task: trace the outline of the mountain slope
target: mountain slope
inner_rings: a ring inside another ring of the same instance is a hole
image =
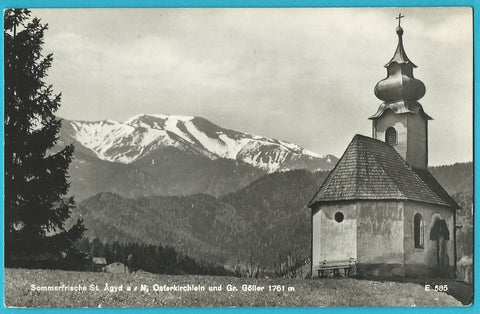
[[[59,148],[71,143],[75,145],[74,157],[69,169],[71,184],[70,192],[79,202],[100,192],[111,192],[129,198],[157,195],[186,195],[204,193],[219,196],[241,189],[251,182],[269,172],[300,168],[312,170],[319,168],[330,169],[337,160],[333,155],[319,156],[294,144],[222,128],[200,117],[153,115],[140,115],[121,123],[109,120],[93,122],[63,120],[58,143]]]
[[[304,170],[296,170],[283,173],[276,173],[265,176],[253,182],[245,188],[218,198],[222,202],[227,203],[236,208],[240,215],[249,222],[253,231],[243,245],[253,254],[254,259],[266,267],[272,268],[278,261],[280,255],[284,257],[290,254],[298,258],[305,259],[309,257],[310,251],[310,209],[305,207],[328,175],[328,171],[312,173]]]
[[[78,202],[101,192],[110,192],[118,194],[128,198],[134,198],[153,195],[168,195],[168,192],[171,187],[160,182],[158,178],[147,172],[133,165],[108,162],[77,152],[69,168],[69,174],[71,178],[71,185],[70,192]],[[181,196],[182,193],[175,193]]]
[[[279,254],[284,256],[293,250],[305,256],[309,246],[309,210],[304,207],[328,172],[312,173],[304,169],[267,175],[253,182],[246,188],[218,199],[208,195],[201,194],[182,197],[178,196],[159,196],[128,199],[112,193],[100,193],[80,203],[74,219],[82,217],[88,230],[86,236],[90,238],[96,237],[103,241],[136,242],[151,244],[160,243],[174,247],[179,251],[200,260],[232,264],[238,261],[245,261],[251,257],[263,267],[272,268]]]
[[[465,163],[456,163],[452,165],[448,165],[429,167],[428,169],[432,175],[436,178],[443,187],[451,194],[462,192],[467,192],[471,194],[473,193],[473,162],[467,162]]]
[[[202,193],[206,193],[217,196],[228,193],[243,187],[255,179],[265,174],[264,171],[245,164],[239,164],[234,161],[224,159],[214,161],[202,156],[189,154],[169,147],[157,152],[158,157],[154,157],[159,161],[154,165],[149,161],[144,159],[132,164],[127,164],[105,161],[79,151],[75,152],[73,160],[69,168],[69,175],[71,179],[71,187],[69,191],[78,202],[101,192],[111,192],[129,198],[158,195],[186,195]]]
[[[238,247],[237,241],[250,232],[247,222],[237,213],[236,209],[227,204],[220,202],[214,197],[207,195],[193,195],[184,197],[172,196],[160,196],[135,199],[128,199],[112,193],[101,193],[79,204],[75,216],[71,219],[83,218],[87,229],[86,236],[90,238],[97,238],[104,242],[112,242],[117,241],[125,243],[134,242],[158,245],[159,243],[173,247],[178,251],[201,260],[223,263],[232,262],[230,251],[232,247]]]
[[[84,153],[87,150],[101,160],[124,163],[129,164],[150,157],[149,161],[153,164],[158,161],[151,157],[152,153],[158,155],[157,151],[172,147],[191,154],[204,156],[212,160],[223,159],[238,161],[269,172],[297,169],[307,169],[312,171],[332,168],[336,161],[336,157],[330,155],[322,156],[304,149],[297,145],[288,142],[249,134],[220,127],[201,117],[195,117],[152,114],[135,116],[123,123],[110,120],[93,122],[64,120],[61,135],[66,142],[76,142]]]

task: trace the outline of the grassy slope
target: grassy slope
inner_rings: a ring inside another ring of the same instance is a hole
[[[301,306],[305,307],[328,306],[460,306],[461,303],[445,293],[435,292],[426,292],[422,286],[412,283],[385,282],[351,279],[323,279],[301,280],[279,279],[254,279],[227,277],[193,276],[170,276],[145,273],[137,274],[115,274],[43,270],[5,269],[5,301],[7,306],[24,307],[201,307],[205,306],[226,307],[236,306],[247,307],[268,307]],[[223,292],[137,292],[114,292],[102,291],[106,282],[111,285],[138,286],[145,283],[151,289],[154,284],[166,285],[181,284],[223,285]],[[30,291],[30,284],[45,285],[59,285],[63,283],[73,285],[84,285],[97,284],[101,291],[95,292],[46,292]],[[255,284],[259,286],[282,285],[294,287],[295,292],[241,292],[242,284]],[[240,291],[236,292],[226,292],[225,288],[227,284],[236,285]]]

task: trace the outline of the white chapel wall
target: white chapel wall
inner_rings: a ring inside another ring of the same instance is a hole
[[[385,272],[391,275],[403,275],[404,268],[403,241],[404,236],[403,227],[403,201],[397,201],[379,200],[377,201],[359,201],[357,204],[358,224],[357,237],[357,250],[358,264],[368,270],[367,273],[375,274]]]
[[[340,204],[322,205],[318,211],[313,215],[313,238],[312,249],[313,253],[312,260],[314,266],[325,260],[331,261],[334,260],[348,260],[351,258],[356,258],[356,203],[351,203]],[[340,223],[335,220],[335,213],[343,213],[343,219]]]

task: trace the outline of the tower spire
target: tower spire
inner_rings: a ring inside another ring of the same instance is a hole
[[[398,44],[395,52],[393,58],[384,66],[387,67],[393,62],[402,63],[410,63],[414,69],[415,68],[418,67],[411,61],[410,61],[407,55],[403,46],[403,29],[400,24],[401,22],[401,18],[405,17],[399,13],[399,16],[395,18],[398,19],[398,25],[396,29],[396,32],[398,36]]]

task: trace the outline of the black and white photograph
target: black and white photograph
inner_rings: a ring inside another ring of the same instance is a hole
[[[424,7],[346,8],[63,8],[5,9],[4,17],[4,306],[25,308],[358,307],[471,307],[474,291],[473,126],[474,89],[473,74],[473,10],[469,7]]]

